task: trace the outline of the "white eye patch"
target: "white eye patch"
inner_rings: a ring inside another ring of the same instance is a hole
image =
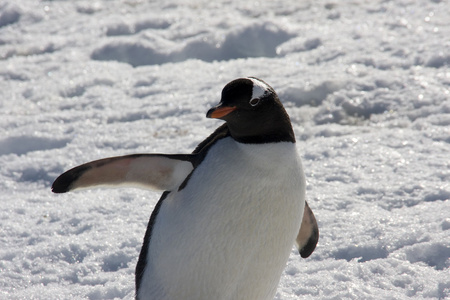
[[[266,94],[270,92],[269,89],[268,85],[261,81],[257,79],[253,78],[247,78],[249,79],[253,82],[253,86],[252,95],[251,99],[258,98],[260,98]]]

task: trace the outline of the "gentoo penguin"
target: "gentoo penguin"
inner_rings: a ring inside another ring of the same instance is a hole
[[[238,299],[249,300],[273,299],[283,270],[295,241],[302,257],[307,257],[314,251],[318,238],[318,228],[314,215],[305,201],[305,179],[290,120],[275,91],[265,81],[252,77],[237,79],[227,84],[223,89],[220,103],[207,112],[207,117],[221,119],[226,122],[199,144],[192,154],[138,154],[103,159],[84,164],[65,172],[56,179],[52,187],[53,192],[60,193],[100,185],[134,185],[164,191],[150,218],[136,269],[136,299],[176,300],[180,299],[205,300],[215,299],[224,300]]]

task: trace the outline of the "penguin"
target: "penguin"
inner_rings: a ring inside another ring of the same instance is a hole
[[[305,200],[305,178],[292,126],[288,115],[273,88],[264,81],[255,77],[234,79],[223,88],[219,104],[208,111],[206,117],[226,121],[189,154],[136,154],[102,159],[81,165],[65,172],[54,181],[52,188],[53,193],[60,193],[97,186],[135,186],[164,191],[150,217],[135,272],[136,300],[217,299],[221,300],[240,299],[250,300],[273,299],[281,276],[294,244],[302,257],[306,258],[314,251],[319,237],[317,222],[313,213]]]

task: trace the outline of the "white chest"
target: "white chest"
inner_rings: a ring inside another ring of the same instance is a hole
[[[209,152],[200,166],[196,168],[185,188],[178,192],[169,195],[161,207],[153,229],[148,255],[147,268],[144,274],[140,296],[144,299],[272,299],[297,233],[300,227],[304,204],[305,185],[303,171],[294,143],[279,143],[259,145],[240,144],[229,138],[219,141]]]

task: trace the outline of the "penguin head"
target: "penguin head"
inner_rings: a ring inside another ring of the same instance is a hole
[[[207,118],[217,118],[226,121],[232,137],[239,142],[246,143],[294,142],[295,138],[289,117],[274,90],[266,83],[262,80],[254,77],[235,79],[229,83],[223,88],[220,103],[216,106],[210,109],[207,114]]]

